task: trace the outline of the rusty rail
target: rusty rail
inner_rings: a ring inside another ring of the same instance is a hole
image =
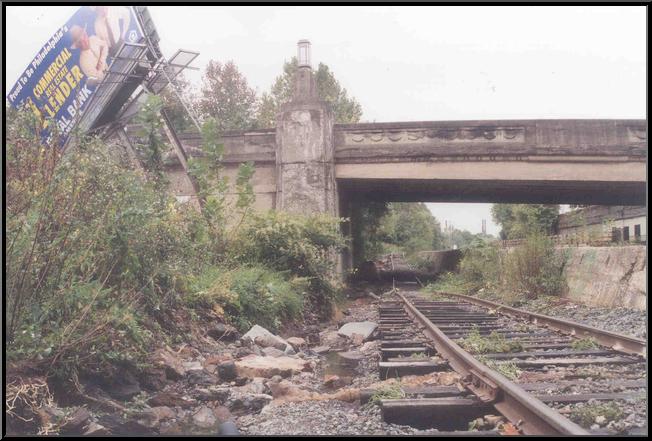
[[[407,314],[424,328],[423,333],[433,340],[437,352],[446,359],[455,371],[464,376],[468,388],[482,400],[491,404],[526,435],[588,435],[589,432],[572,422],[531,395],[499,373],[488,368],[478,361],[449,338],[414,306],[406,297],[398,293],[405,306]]]
[[[515,317],[523,318],[535,324],[543,325],[578,338],[585,337],[592,337],[600,344],[620,352],[646,357],[647,340],[600,329],[590,326],[541,314],[534,313],[504,305],[487,300],[461,294],[442,292],[438,292],[438,294],[459,298],[473,304],[493,309],[502,314]]]

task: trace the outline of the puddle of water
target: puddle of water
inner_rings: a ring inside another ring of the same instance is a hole
[[[177,423],[174,432],[175,432],[181,435],[202,436],[211,435],[215,436],[219,434],[219,428],[220,424],[216,422],[215,424],[209,427],[201,427],[195,424],[191,420],[192,416],[190,416],[182,420]]]
[[[324,355],[324,360],[323,364],[324,368],[324,375],[336,375],[346,382],[350,382],[356,374],[355,369],[356,365],[346,361],[345,359],[339,356],[337,352],[331,352]]]

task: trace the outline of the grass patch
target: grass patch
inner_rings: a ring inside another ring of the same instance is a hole
[[[461,278],[458,274],[448,272],[443,274],[434,282],[430,283],[423,288],[421,292],[430,293],[437,295],[436,291],[448,292],[462,294],[467,294],[472,290],[473,286]],[[442,300],[449,299],[446,298]]]
[[[439,301],[451,301],[451,297],[445,295],[433,289],[429,290],[432,286],[433,285],[428,285],[422,289],[422,291],[425,295],[425,296],[428,300]]]
[[[591,337],[586,337],[580,339],[574,340],[571,345],[572,349],[580,351],[581,350],[588,350],[595,349],[599,347],[596,341]]]
[[[483,356],[477,356],[477,360],[484,364],[489,368],[498,372],[510,380],[515,380],[521,375],[522,371],[513,361],[508,361],[498,362],[492,359],[487,358]]]
[[[477,328],[473,328],[467,336],[459,341],[459,345],[467,351],[477,354],[496,353],[515,352],[519,352],[523,350],[523,346],[521,342],[517,340],[508,340],[501,334],[495,331],[491,332],[488,336],[482,336],[479,332]]]
[[[406,394],[403,390],[400,383],[398,382],[385,385],[374,392],[374,393],[370,398],[368,405],[372,406],[375,405],[380,405],[381,400],[392,399],[402,399],[406,397]]]
[[[227,270],[217,267],[211,267],[190,283],[190,292],[184,299],[188,306],[195,308],[211,308],[215,313],[219,312],[242,332],[257,324],[275,332],[282,323],[288,323],[300,318],[303,312],[305,296],[308,290],[308,281],[304,278],[296,277],[286,272],[272,271],[260,265]]]
[[[581,407],[577,407],[571,412],[570,417],[576,423],[586,427],[596,423],[596,418],[602,415],[605,419],[601,425],[606,425],[608,422],[617,420],[621,418],[624,412],[620,408],[617,403],[609,402],[611,403],[606,403],[592,404]]]

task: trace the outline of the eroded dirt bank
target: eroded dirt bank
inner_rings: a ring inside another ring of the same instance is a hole
[[[387,424],[382,421],[377,406],[360,404],[360,389],[382,385],[378,377],[377,300],[365,295],[365,290],[358,290],[340,307],[331,321],[326,323],[302,323],[276,335],[256,325],[244,336],[228,325],[216,323],[206,327],[192,327],[187,343],[165,346],[150,356],[151,365],[138,374],[118,367],[110,378],[77,377],[71,384],[61,385],[55,380],[31,374],[27,367],[11,366],[7,384],[8,430],[10,434],[139,435],[206,435],[233,432],[234,428],[244,434],[402,434],[425,433],[412,428]],[[430,384],[451,383],[453,379],[426,376],[411,380]]]

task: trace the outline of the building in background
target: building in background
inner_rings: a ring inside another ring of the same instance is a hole
[[[566,238],[579,237],[585,237],[608,240],[612,242],[646,242],[647,225],[646,220],[646,206],[589,206],[584,208],[570,211],[559,215],[558,235]]]

